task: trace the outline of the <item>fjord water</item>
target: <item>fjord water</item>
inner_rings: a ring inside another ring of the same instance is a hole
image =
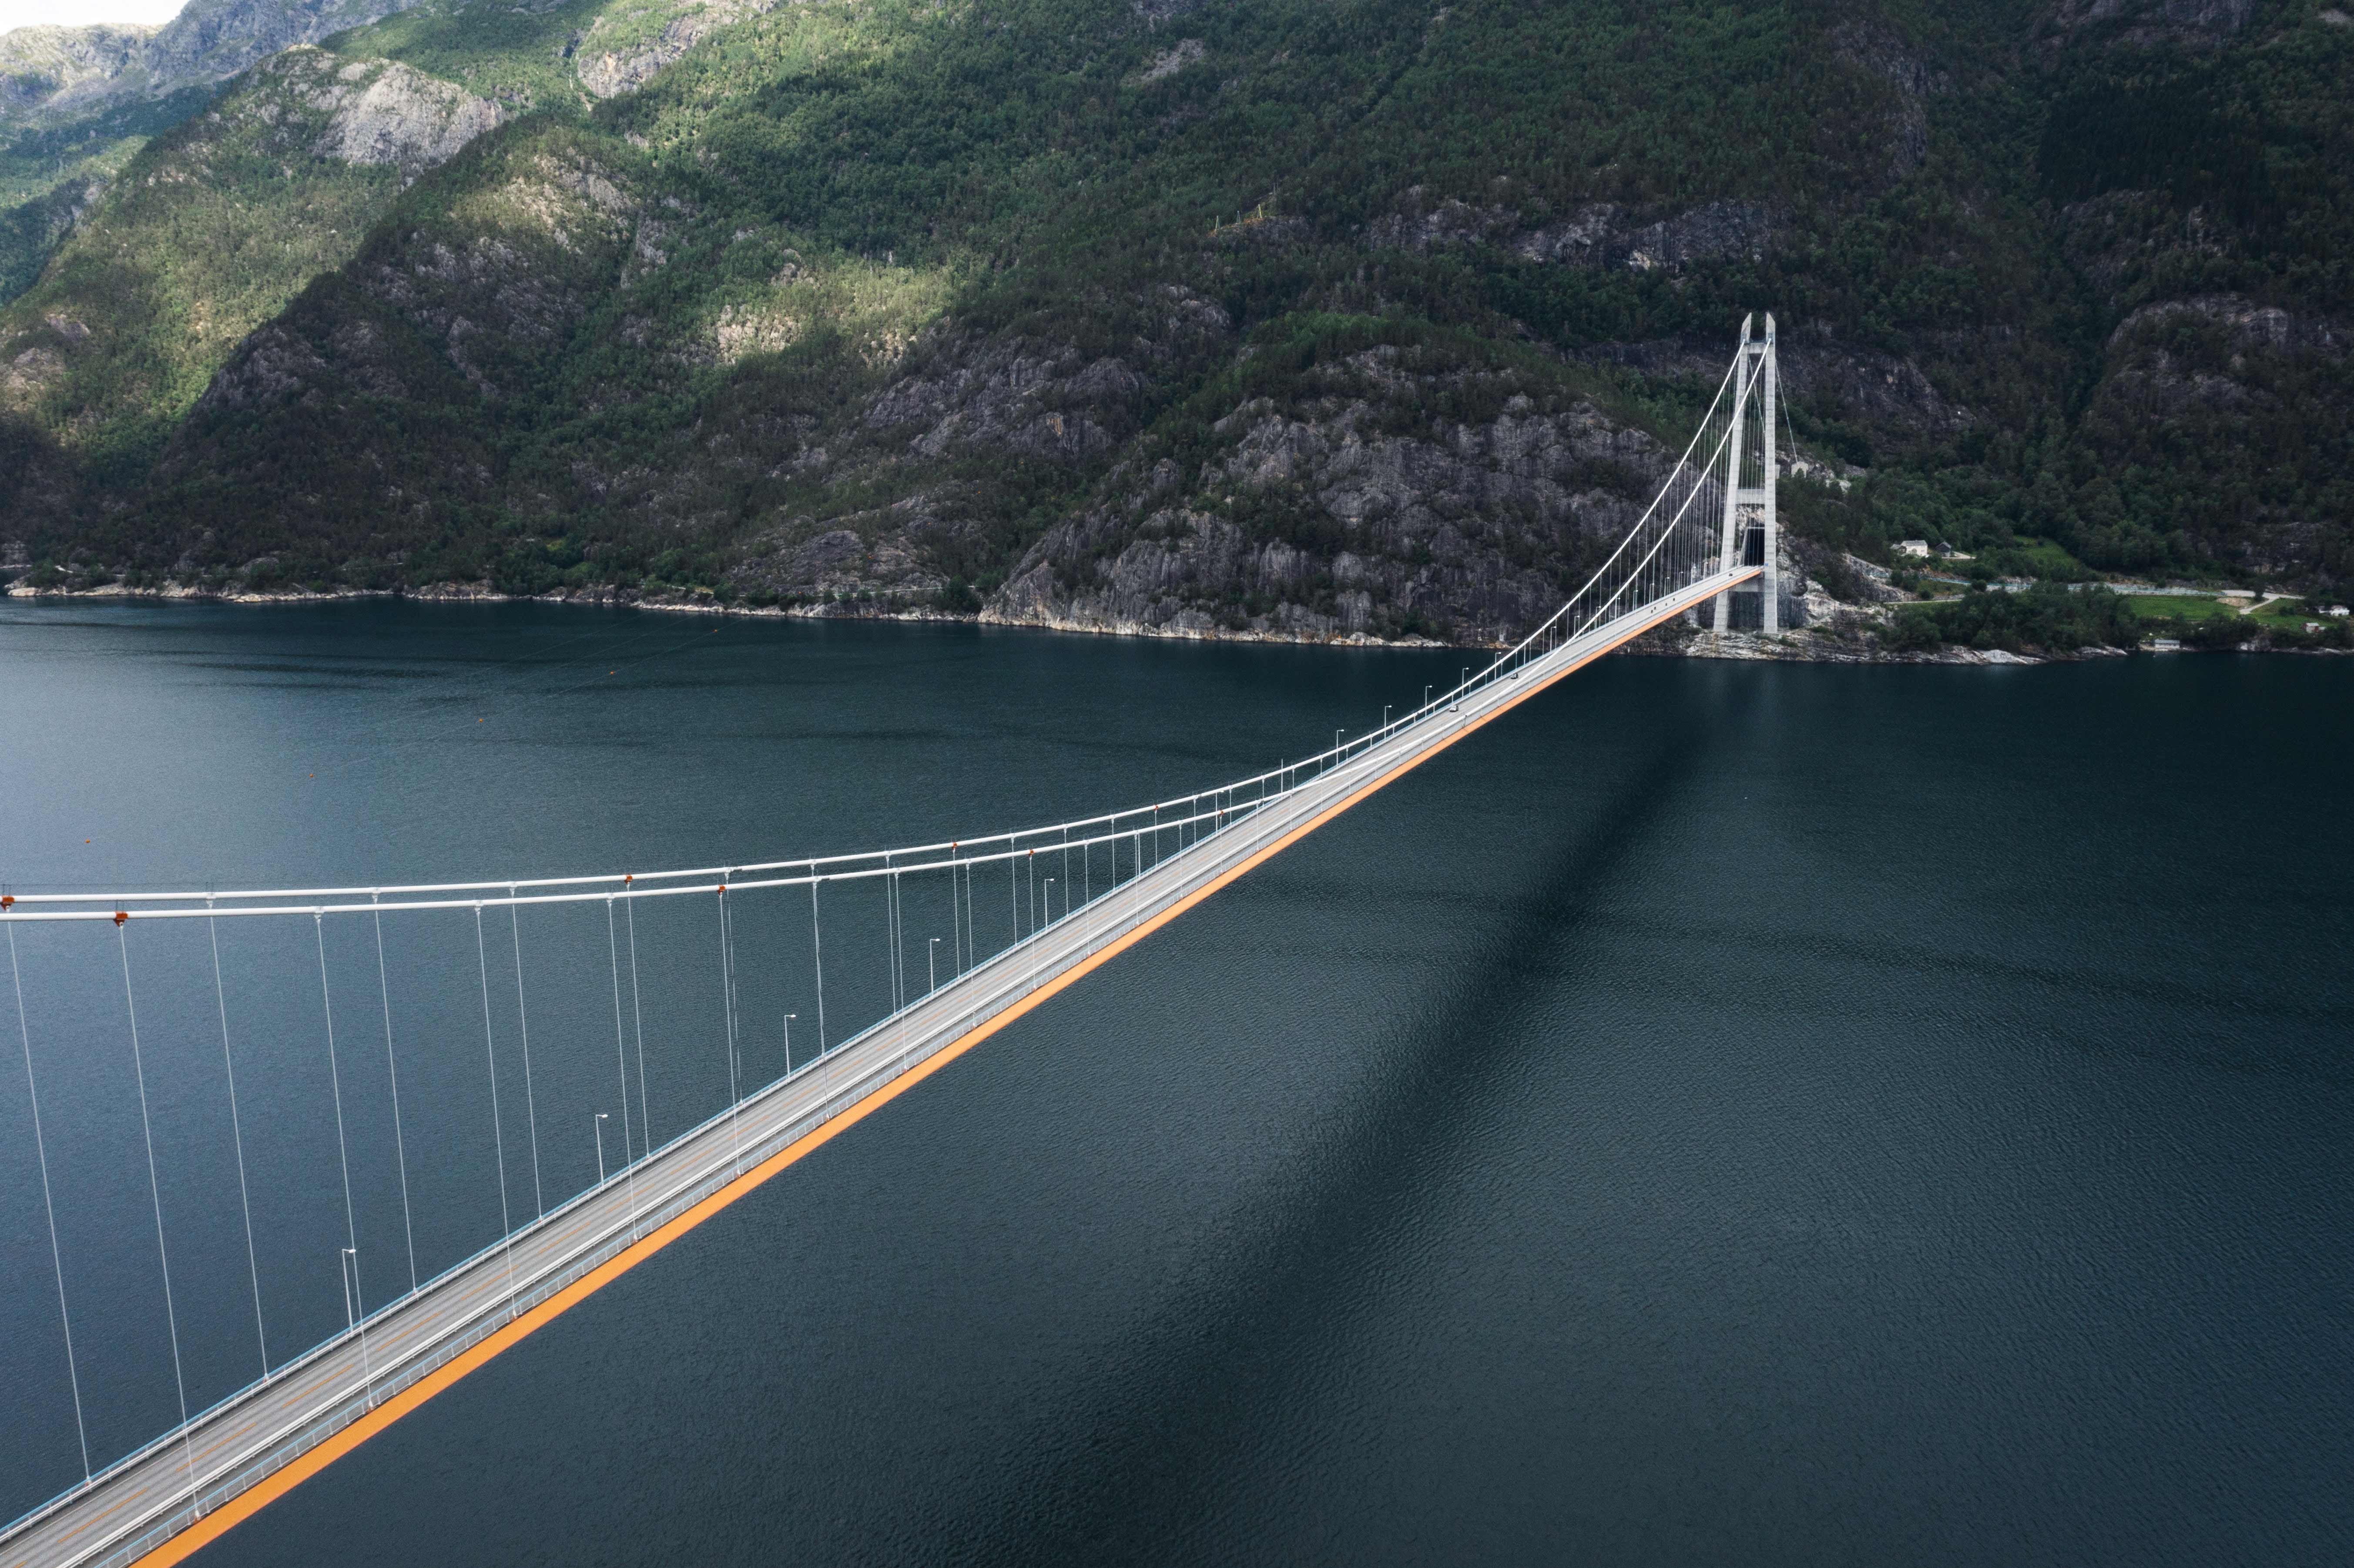
[[[2189,657],[2029,669],[1786,667],[1608,659],[1384,791],[837,1140],[206,1550],[199,1563],[264,1563],[1617,1562],[2325,1563],[2354,1554],[2354,661]],[[0,874],[11,885],[370,882],[707,863],[943,837],[1153,799],[1310,751],[1456,675],[1462,654],[1141,643],[931,626],[798,624],[518,607],[353,604],[261,610],[7,608],[0,621]],[[100,1463],[170,1423],[176,1408],[111,927],[43,937],[25,978],[83,1393]],[[133,922],[176,1308],[195,1404],[252,1375],[252,1318],[207,993],[186,996],[190,958]],[[279,1355],[333,1329],[342,1213],[320,1042],[241,1038],[239,1080]],[[0,1081],[0,1513],[14,1515],[80,1473],[20,1057]],[[562,1021],[567,991],[604,1006],[602,911],[592,930],[529,925],[543,1150],[552,1190],[585,1182],[612,1038]],[[412,1180],[472,1212],[427,1220],[428,1272],[481,1240],[488,1155],[423,1128],[473,1129],[483,1042],[452,1018],[398,1022]],[[367,951],[330,939],[369,1268],[399,1273]],[[707,1093],[716,1040],[653,1037],[671,1091]],[[238,1028],[271,1013],[233,977],[273,957],[256,946],[230,962]]]

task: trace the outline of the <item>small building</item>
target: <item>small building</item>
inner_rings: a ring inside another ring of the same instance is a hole
[[[1894,552],[1899,556],[1925,558],[1931,555],[1931,548],[1925,539],[1907,539],[1897,542]]]
[[[2331,605],[2327,610],[2327,614],[2333,617],[2343,618],[2347,617],[2349,612],[2348,607],[2343,605]]]
[[[2149,644],[2151,651],[2158,652],[2179,652],[2181,645],[2179,640],[2173,638],[2154,638]]]

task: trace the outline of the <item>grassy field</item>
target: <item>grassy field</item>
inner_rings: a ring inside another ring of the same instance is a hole
[[[2266,607],[2264,610],[2243,616],[2223,600],[2201,595],[2126,595],[2126,602],[2138,618],[2147,620],[2201,621],[2227,618],[2243,620],[2252,630],[2259,627],[2298,626],[2315,618],[2300,600],[2285,600]]]

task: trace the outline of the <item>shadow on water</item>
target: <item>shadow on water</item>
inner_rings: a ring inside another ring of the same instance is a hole
[[[1050,1458],[1017,1481],[1001,1513],[970,1530],[944,1531],[944,1560],[965,1563],[1132,1562],[1185,1555],[1189,1535],[1243,1502],[1267,1468],[1250,1456],[1252,1435],[1289,1401],[1282,1391],[1330,1361],[1341,1324],[1380,1297],[1361,1277],[1384,1234],[1408,1228],[1442,1189],[1429,1178],[1515,1074],[1523,1035],[1508,1025],[1537,998],[1564,983],[1557,964],[1532,953],[1559,954],[1592,925],[1610,887],[1653,833],[1674,817],[1679,787],[1691,779],[1702,746],[1689,736],[1666,743],[1579,833],[1544,856],[1527,881],[1535,890],[1495,908],[1448,1001],[1428,1006],[1398,1028],[1396,1044],[1299,1181],[1286,1187],[1267,1224],[1210,1278],[1172,1301],[1135,1337],[1140,1349],[1096,1390],[1055,1402],[1056,1408],[1095,1408],[1095,1424],[1047,1446]]]
[[[2069,965],[1965,952],[1879,934],[1870,938],[1832,937],[1815,929],[1799,935],[1749,924],[1640,920],[1627,928],[1682,943],[1738,944],[1782,964],[1828,962],[1876,972],[1883,984],[1918,983],[1923,977],[1974,982],[1986,991],[2013,998],[2032,992],[2044,996],[2055,1012],[2094,1012],[2099,1004],[2153,1006],[2169,1017],[2235,1023],[2264,1035],[2262,1055],[2239,1055],[2190,1044],[2198,1036],[2189,1030],[2142,1048],[2104,1033],[2096,1054],[2134,1055],[2159,1061],[2194,1061],[2216,1070],[2308,1079],[2338,1086],[2354,1080],[2354,1073],[2334,1033],[2324,1035],[2311,1050],[2294,1051],[2276,1026],[2294,1023],[2332,1032],[2342,1021],[2342,1012],[2325,1000],[2285,998],[2257,991],[2219,997],[2211,975],[2193,982],[2086,963]]]

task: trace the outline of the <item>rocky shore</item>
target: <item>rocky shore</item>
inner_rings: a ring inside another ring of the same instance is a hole
[[[633,609],[671,613],[738,616],[751,619],[851,620],[905,622],[962,622],[1102,636],[1362,648],[1428,649],[1453,646],[1498,650],[1500,641],[1450,643],[1418,636],[1384,638],[1362,631],[1223,627],[1200,618],[1179,617],[1155,623],[1107,621],[1091,618],[1016,619],[992,610],[958,614],[925,606],[885,605],[849,600],[767,606],[722,601],[709,593],[653,593],[600,588],[533,596],[503,594],[486,582],[434,584],[414,588],[260,591],[205,589],[176,584],[135,588],[118,584],[81,589],[37,589],[15,584],[0,585],[0,599],[83,602],[212,603],[256,607],[402,598],[429,603],[530,603]],[[1655,630],[1615,652],[1628,656],[1853,664],[2025,665],[2127,656],[2133,650],[2102,646],[2040,656],[1953,646],[1929,651],[1892,650],[1873,632],[1878,621],[1870,612],[1824,599],[1833,609],[1829,625],[1802,628],[1772,636],[1738,630],[1717,635],[1687,618]]]

